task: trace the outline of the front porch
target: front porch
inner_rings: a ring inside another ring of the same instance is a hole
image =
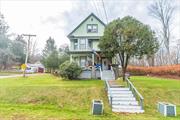
[[[92,52],[87,52],[89,53],[85,52],[87,53],[78,53],[74,54],[76,53],[70,55],[70,61],[77,63],[83,70],[82,75],[81,73],[80,78],[100,78],[100,67],[102,71],[105,70],[110,70],[111,68],[111,62],[113,62],[104,57],[100,57],[100,53]]]
[[[112,61],[111,61],[104,57],[101,57],[91,52],[92,53],[85,53],[71,54],[70,57],[70,61],[73,62],[77,63],[82,69],[83,67],[83,70],[91,70],[93,66],[94,67],[97,68],[101,67],[103,71],[104,70],[110,70],[110,66]],[[98,54],[100,54],[99,52]]]

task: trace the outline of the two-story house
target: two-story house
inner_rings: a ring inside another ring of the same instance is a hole
[[[103,36],[104,30],[106,25],[96,16],[92,13],[89,16],[81,22],[68,36],[68,37],[70,41],[70,61],[76,62],[76,63],[84,69],[84,71],[88,71],[88,70],[92,72],[91,75],[91,77],[100,77],[96,73],[98,67],[96,66],[101,66],[102,70],[106,70],[110,68],[109,66],[111,61],[110,61],[102,55],[100,50],[98,46],[99,41],[101,36]],[[88,76],[87,74],[84,76]]]

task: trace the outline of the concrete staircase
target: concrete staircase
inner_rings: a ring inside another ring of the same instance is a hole
[[[144,111],[143,106],[143,102],[144,98],[142,96],[137,90],[128,78],[126,78],[127,84],[128,87],[123,87],[116,84],[113,85],[112,83],[113,83],[115,79],[115,75],[113,70],[111,66],[111,70],[104,70],[102,71],[100,67],[100,72],[101,80],[105,80],[106,84],[106,88],[109,101],[110,106],[111,105],[113,113],[114,112],[132,113],[143,113]],[[136,98],[137,97],[139,97],[139,101],[136,100]],[[111,82],[111,86],[110,84]],[[132,92],[133,90],[133,94]],[[136,97],[134,96],[136,95]]]
[[[115,80],[115,76],[113,70],[104,70],[102,71],[101,72],[101,80],[106,80],[107,81],[111,80]]]
[[[108,92],[108,96],[110,104],[112,108],[112,111],[115,112],[133,113],[143,113],[144,111],[138,103],[138,102],[134,96],[132,92],[129,88],[125,88],[115,87],[116,88],[110,87],[107,92]]]

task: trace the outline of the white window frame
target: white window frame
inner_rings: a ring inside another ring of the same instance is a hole
[[[79,45],[81,50],[87,49],[86,48],[86,39],[79,39]],[[83,46],[83,47],[82,48],[82,46]]]
[[[98,31],[98,24],[87,24],[87,32],[90,33],[97,33]]]

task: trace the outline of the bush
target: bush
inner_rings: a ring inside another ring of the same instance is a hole
[[[132,66],[128,66],[127,71],[131,73],[133,75],[148,75],[146,74],[155,75],[167,75],[180,76],[180,64],[177,65],[161,66],[148,67]]]
[[[60,72],[60,76],[64,78],[72,79],[76,79],[80,74],[82,71],[82,70],[76,63],[68,61],[66,61],[59,66]]]

